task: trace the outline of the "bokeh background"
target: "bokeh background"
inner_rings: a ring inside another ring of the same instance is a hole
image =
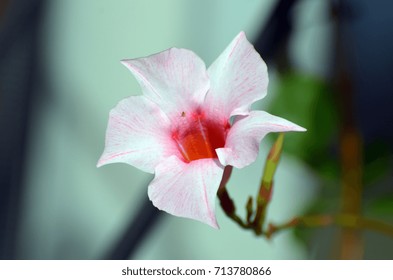
[[[128,70],[119,63],[120,59],[146,56],[174,46],[193,50],[209,65],[242,29],[268,64],[270,78],[269,95],[254,106],[286,118],[307,128],[309,132],[288,134],[285,141],[284,153],[276,177],[273,199],[268,212],[268,221],[282,223],[297,215],[349,211],[387,222],[393,223],[392,128],[393,70],[393,2],[388,0],[213,0],[83,0],[0,0],[0,259],[96,259],[119,258],[146,259],[326,259],[343,257],[340,246],[347,237],[336,227],[288,230],[267,241],[241,229],[226,217],[217,204],[217,215],[221,230],[216,230],[195,221],[174,217],[156,210],[147,199],[147,186],[152,176],[125,164],[113,164],[97,169],[96,163],[104,148],[104,140],[109,111],[123,98],[141,93],[139,86]],[[275,136],[271,135],[262,142],[258,160],[250,166],[234,172],[228,188],[238,207],[239,214],[245,216],[243,208],[248,196],[257,192],[265,158]],[[350,258],[393,259],[393,239],[367,230],[350,235],[358,249]]]

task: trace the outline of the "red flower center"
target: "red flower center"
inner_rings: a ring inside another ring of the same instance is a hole
[[[207,118],[204,113],[197,111],[189,116],[184,112],[179,116],[183,119],[179,122],[179,126],[172,132],[172,138],[176,143],[179,150],[182,155],[185,162],[192,162],[190,161],[206,158],[218,158],[215,149],[225,147],[225,141],[230,125],[228,121],[218,121]]]

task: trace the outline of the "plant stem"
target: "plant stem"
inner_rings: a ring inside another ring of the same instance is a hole
[[[246,205],[247,213],[246,221],[243,221],[236,213],[236,208],[234,203],[226,189],[226,184],[230,177],[232,171],[232,167],[228,166],[224,173],[224,175],[218,191],[218,196],[222,208],[227,216],[240,226],[242,228],[251,230],[258,236],[263,236],[269,239],[274,235],[283,230],[299,226],[309,228],[325,227],[334,225],[342,227],[345,230],[360,232],[360,230],[372,230],[386,235],[393,238],[393,225],[380,221],[348,213],[343,213],[335,215],[330,215],[328,214],[322,215],[302,216],[294,218],[285,223],[279,225],[270,223],[265,231],[257,225],[250,217],[252,213],[252,198],[249,199]]]
[[[343,11],[343,2],[332,2],[332,15],[335,20],[336,68],[335,76],[336,96],[340,119],[339,125],[340,136],[339,140],[341,173],[341,213],[357,216],[361,216],[362,196],[363,189],[362,182],[362,140],[355,121],[354,104],[355,94],[347,56],[349,39],[343,36],[343,23],[346,19],[346,15]],[[342,259],[361,259],[363,255],[363,240],[360,232],[351,228],[345,228],[341,231],[339,243],[340,253],[339,257]]]
[[[280,225],[270,223],[266,231],[262,231],[255,227],[255,223],[248,221],[244,222],[236,213],[236,210],[232,200],[225,187],[220,187],[219,195],[218,196],[224,211],[228,217],[238,224],[242,228],[253,230],[257,236],[263,236],[269,239],[274,235],[284,230],[298,226],[309,228],[325,227],[334,225],[342,227],[345,229],[354,230],[372,230],[384,234],[393,238],[393,226],[385,222],[350,214],[324,215],[317,215],[296,217]]]
[[[271,199],[273,188],[273,182],[274,176],[278,166],[282,151],[284,138],[284,133],[279,133],[279,135],[269,152],[269,153],[266,159],[264,170],[260,185],[259,191],[257,197],[257,207],[255,216],[253,224],[256,234],[261,234],[263,229],[263,223],[264,225],[268,205]]]
[[[348,128],[348,130],[343,130],[340,141],[342,177],[341,179],[342,191],[341,195],[342,201],[341,210],[342,214],[346,214],[358,216],[361,215],[362,187],[362,162],[361,158],[362,150],[361,139],[358,133],[353,129]],[[344,228],[341,233],[340,259],[361,259],[363,252],[363,241],[360,231],[349,228]]]
[[[301,226],[311,228],[324,227],[334,225],[342,227],[348,229],[365,230],[372,230],[384,234],[393,238],[393,226],[384,222],[376,220],[349,214],[340,214],[336,215],[321,215],[298,217],[294,218],[287,222],[283,224],[279,225],[270,224],[267,230],[264,234],[267,238],[271,238],[275,234],[285,229],[292,228],[297,226]]]

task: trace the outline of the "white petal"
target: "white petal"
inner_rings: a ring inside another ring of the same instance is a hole
[[[289,121],[262,111],[251,111],[249,116],[242,117],[237,120],[231,128],[228,134],[224,148],[216,149],[217,154],[221,163],[224,165],[231,165],[237,168],[242,168],[250,164],[256,160],[259,150],[260,142],[264,136],[270,132],[302,131],[305,131],[305,129]]]
[[[251,104],[256,101],[263,98],[267,94],[268,79],[267,66],[260,56],[255,50],[253,46],[249,43],[244,33],[242,31],[229,45],[213,64],[209,67],[208,72],[210,79],[210,89],[206,97],[206,104],[214,114],[221,113],[228,118],[234,115],[245,115],[249,113]]]
[[[209,88],[209,81],[205,64],[196,54],[191,51],[184,49],[171,48],[165,51],[152,55],[148,57],[130,60],[123,60],[122,62],[134,75],[142,87],[144,95],[154,102],[171,118],[193,109],[202,103]]]
[[[117,162],[122,162],[127,163],[147,172],[153,173],[156,166],[163,160],[171,155],[177,155],[179,151],[171,140],[169,128],[170,123],[166,115],[159,109],[157,105],[142,96],[132,96],[121,101],[115,108],[111,110],[106,135],[105,148],[97,166]]]
[[[197,220],[207,224],[215,228],[218,228],[215,215],[215,203],[217,192],[223,173],[223,168],[217,160],[207,159],[196,160],[189,163],[184,163],[176,157],[172,157],[157,166],[154,180],[149,184],[148,193],[150,199],[156,207],[173,215]]]

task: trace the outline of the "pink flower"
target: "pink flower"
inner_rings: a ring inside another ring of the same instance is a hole
[[[155,175],[148,188],[148,196],[156,207],[173,215],[194,219],[218,228],[215,216],[215,199],[225,166],[230,165],[238,168],[242,168],[254,162],[258,154],[260,141],[268,132],[305,131],[302,127],[262,111],[250,111],[251,103],[264,97],[267,93],[268,77],[266,64],[241,32],[208,69],[200,58],[190,50],[174,48],[143,58],[121,61],[135,77],[142,88],[143,95],[129,97],[123,100],[111,111],[106,135],[105,148],[97,166],[117,162],[124,162]],[[237,116],[231,125],[231,116]]]

